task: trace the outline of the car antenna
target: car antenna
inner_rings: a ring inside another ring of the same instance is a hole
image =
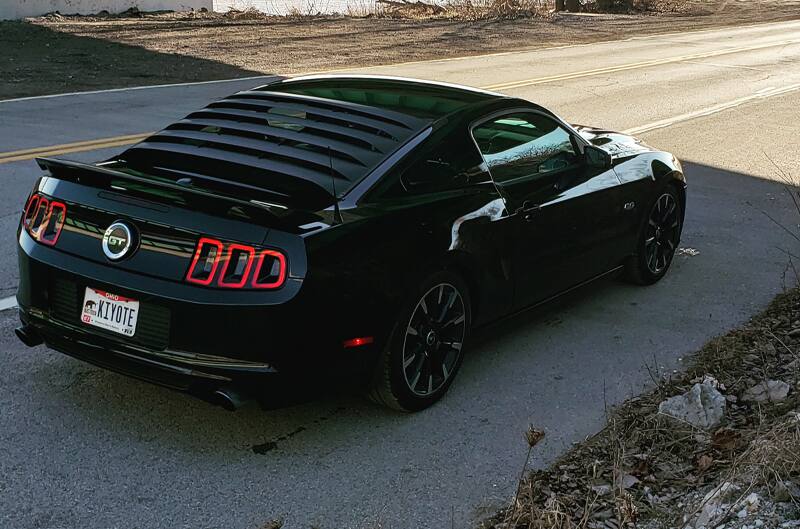
[[[330,146],[327,146],[329,161],[329,165],[331,180],[333,194],[334,200],[334,224],[342,224],[343,220],[339,206],[339,198],[337,194],[335,180],[336,180],[336,176],[334,172],[333,164],[332,151]]]

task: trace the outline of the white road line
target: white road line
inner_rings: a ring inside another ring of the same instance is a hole
[[[6,298],[0,299],[0,311],[4,311],[9,309],[16,308],[17,306],[16,296],[11,296]]]
[[[0,104],[73,96],[131,91],[223,83],[264,79],[285,78],[308,75],[363,70],[370,68],[394,67],[419,64],[448,62],[511,55],[552,50],[585,47],[606,44],[650,40],[674,36],[684,37],[698,34],[731,31],[753,28],[791,26],[797,24],[796,20],[789,21],[758,23],[746,25],[668,33],[654,34],[617,39],[576,44],[571,44],[539,48],[531,48],[511,51],[433,59],[374,65],[366,67],[352,67],[285,75],[268,75],[204,81],[140,86],[87,91],[83,91],[0,100]]]
[[[756,100],[769,98],[800,90],[800,83],[780,88],[772,88],[761,90],[750,96],[743,97],[729,102],[723,103],[670,118],[654,122],[644,125],[624,130],[624,133],[633,135],[671,126],[679,123],[725,111]],[[16,296],[11,296],[6,298],[0,299],[0,312],[17,307]]]
[[[756,100],[769,98],[800,90],[800,84],[795,84],[780,88],[772,88],[759,91],[749,96],[742,97],[728,102],[718,104],[691,112],[621,131],[627,134],[635,135],[670,126],[701,117],[707,116],[725,111]]]

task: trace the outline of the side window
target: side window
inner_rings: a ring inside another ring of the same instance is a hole
[[[429,153],[413,163],[403,174],[402,181],[407,191],[414,193],[425,193],[449,190],[466,184],[466,179],[453,167],[451,162],[433,153]]]
[[[466,130],[462,129],[459,134],[453,134],[433,141],[431,146],[424,150],[416,161],[404,170],[401,177],[402,183],[407,192],[415,194],[445,191],[483,182],[490,181],[487,173],[481,167],[483,161],[477,152]]]
[[[578,165],[579,159],[569,133],[554,120],[541,114],[524,112],[504,115],[483,123],[473,129],[473,136],[496,182],[506,186],[512,186],[517,183],[533,182],[547,174]]]

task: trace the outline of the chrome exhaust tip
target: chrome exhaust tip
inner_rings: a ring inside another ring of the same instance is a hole
[[[239,391],[231,387],[222,387],[215,389],[211,395],[211,402],[229,411],[235,411],[243,406],[247,401]]]
[[[14,331],[19,340],[29,347],[34,347],[43,343],[43,340],[36,330],[31,325],[25,325],[14,329]]]

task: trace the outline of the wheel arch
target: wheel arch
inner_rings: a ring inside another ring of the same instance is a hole
[[[685,218],[687,198],[686,190],[687,186],[685,178],[682,172],[676,170],[671,173],[671,179],[669,183],[677,192],[679,197],[681,210],[681,223],[683,224]]]
[[[467,287],[471,313],[473,322],[478,321],[478,317],[480,313],[482,298],[479,286],[480,284],[480,272],[477,265],[468,253],[459,251],[449,251],[442,259],[440,268],[458,275],[463,281]]]

